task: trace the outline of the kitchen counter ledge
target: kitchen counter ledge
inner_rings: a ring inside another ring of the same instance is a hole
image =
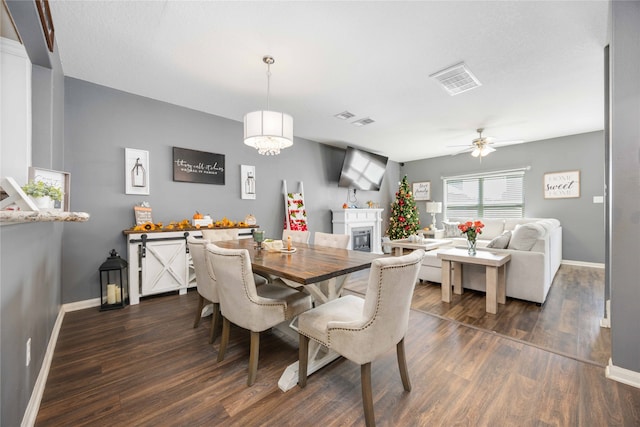
[[[84,212],[73,212],[51,211],[17,211],[5,210],[0,212],[0,225],[7,225],[23,223],[38,222],[85,222],[89,220],[91,214]]]

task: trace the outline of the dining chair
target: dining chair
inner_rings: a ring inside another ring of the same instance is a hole
[[[301,231],[284,229],[282,235],[282,240],[286,243],[288,235],[292,237],[291,238],[292,242],[308,244],[310,239],[310,231]]]
[[[248,379],[246,384],[251,387],[255,382],[258,364],[260,333],[294,317],[311,308],[311,297],[299,291],[292,289],[281,283],[268,284],[256,287],[249,254],[246,249],[227,249],[218,247],[210,243],[206,248],[206,254],[211,263],[217,281],[223,322],[222,336],[218,356],[218,362],[224,360],[230,332],[230,322],[251,332]]]
[[[364,299],[353,295],[347,295],[321,305],[298,316],[299,350],[299,376],[298,383],[301,388],[306,387],[307,375],[309,339],[316,341],[361,366],[361,387],[366,426],[371,427],[375,426],[371,378],[371,362],[395,345],[401,379],[405,390],[410,392],[411,386],[406,362],[404,342],[408,326],[411,301],[421,262],[425,252],[421,249],[404,256],[379,258],[372,262],[366,293]]]
[[[350,239],[350,235],[340,234],[333,234],[321,232],[315,232],[314,237],[314,245],[324,246],[329,247],[347,249],[349,244]]]
[[[229,240],[233,240],[238,239],[239,235],[239,229],[201,229],[201,233],[203,238],[211,242]]]
[[[239,238],[239,229],[203,229],[201,231],[202,237],[210,242],[215,244],[216,240],[217,241],[235,240]],[[271,280],[269,277],[265,277],[254,273],[254,277],[257,287],[267,283]]]
[[[205,256],[205,246],[211,242],[205,239],[198,239],[190,235],[187,239],[188,249],[192,259],[196,278],[196,284],[199,297],[193,328],[197,328],[202,317],[202,312],[206,302],[213,305],[213,309],[209,342],[213,344],[220,322],[220,317],[219,299],[216,280],[212,273],[211,267],[207,265],[207,260]]]

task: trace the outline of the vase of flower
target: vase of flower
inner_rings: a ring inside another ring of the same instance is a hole
[[[477,236],[482,233],[482,229],[484,225],[481,221],[468,221],[465,223],[458,225],[459,231],[466,236],[467,240],[468,254],[472,256],[476,254],[476,250]]]
[[[475,239],[471,240],[472,239],[467,238],[467,242],[468,254],[472,256],[475,255],[476,255],[476,245],[477,241]]]

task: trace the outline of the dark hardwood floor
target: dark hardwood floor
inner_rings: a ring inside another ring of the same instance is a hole
[[[147,426],[336,426],[364,425],[360,391],[360,368],[353,363],[341,358],[311,376],[305,389],[295,388],[283,394],[276,385],[285,366],[297,360],[297,343],[275,329],[262,335],[258,375],[255,386],[246,387],[249,346],[249,333],[233,327],[225,361],[216,364],[219,337],[213,345],[208,344],[209,322],[204,320],[196,330],[191,327],[198,295],[193,291],[184,296],[172,295],[145,299],[138,305],[101,313],[98,308],[66,313],[36,423],[40,426],[124,425]],[[448,306],[440,305],[432,294],[439,293],[439,286],[423,283],[417,286],[406,345],[408,363],[413,389],[404,393],[393,348],[371,365],[376,422],[380,426],[640,426],[640,390],[605,378],[601,358],[603,338],[591,328],[577,328],[594,302],[593,297],[577,298],[562,295],[541,307],[512,300],[492,319],[474,307],[483,296],[468,291]],[[597,271],[561,268],[560,276],[569,293],[577,295],[586,282],[599,280]],[[348,292],[359,293],[365,286],[366,274],[354,275]],[[592,343],[579,355],[564,354],[586,342]]]
[[[546,303],[541,306],[525,301],[507,298],[507,304],[498,306],[498,315],[486,313],[484,293],[465,289],[463,295],[452,294],[452,303],[441,302],[441,286],[437,283],[424,282],[417,284],[411,308],[446,319],[457,321],[469,326],[493,331],[502,335],[521,340],[536,346],[604,366],[609,362],[611,345],[610,330],[599,326],[604,314],[604,269],[569,266],[562,265],[558,271],[552,285]],[[366,291],[365,275],[361,274],[347,286],[348,290],[361,295]]]

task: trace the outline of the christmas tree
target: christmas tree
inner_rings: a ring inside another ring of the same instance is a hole
[[[396,200],[392,203],[391,210],[391,214],[389,227],[387,233],[391,240],[395,240],[405,238],[416,233],[420,226],[418,212],[414,198],[409,186],[406,175],[402,179],[399,189],[396,193]]]

